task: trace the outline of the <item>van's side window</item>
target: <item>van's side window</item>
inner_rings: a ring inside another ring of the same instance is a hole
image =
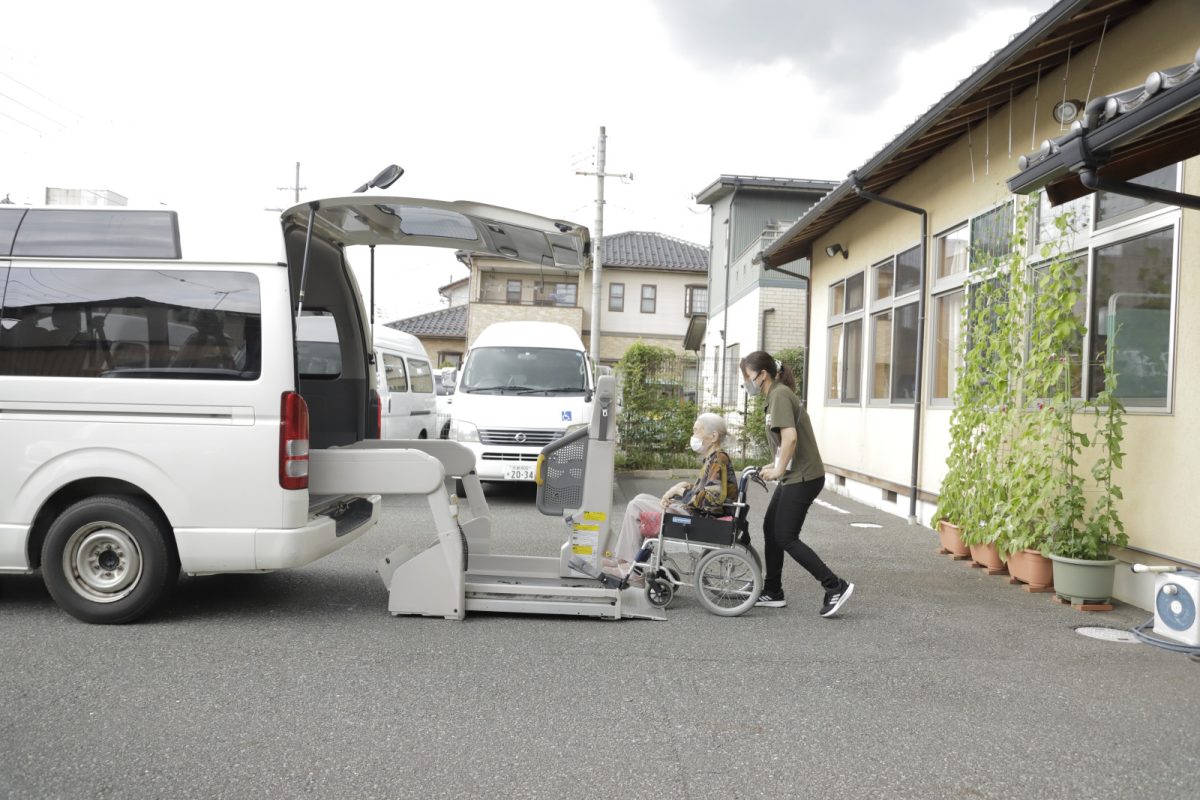
[[[431,366],[427,361],[415,359],[409,359],[408,363],[411,373],[411,384],[413,392],[428,393],[432,393],[434,390]]]
[[[69,377],[253,380],[259,378],[261,366],[261,305],[258,278],[250,273],[188,270],[45,268],[11,266],[0,316],[0,374]]]
[[[383,358],[386,382],[390,392],[408,392],[408,387],[407,375],[403,358],[384,353]]]

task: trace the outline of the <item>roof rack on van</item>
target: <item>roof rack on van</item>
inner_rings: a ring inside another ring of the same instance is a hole
[[[105,258],[177,260],[182,258],[177,212],[163,210],[141,210],[105,207],[86,208],[38,207],[15,207],[0,207],[0,256],[44,258]]]

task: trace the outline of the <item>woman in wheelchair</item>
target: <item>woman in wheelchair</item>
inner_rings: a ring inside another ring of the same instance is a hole
[[[727,434],[725,420],[717,414],[703,412],[696,420],[690,442],[691,449],[703,458],[702,470],[694,482],[681,482],[674,485],[661,497],[645,493],[637,495],[628,503],[615,550],[615,558],[606,558],[603,563],[605,572],[616,577],[626,577],[642,548],[644,539],[658,536],[664,509],[675,515],[699,515],[718,516],[726,513],[725,504],[734,501],[738,492],[731,459],[721,447]]]

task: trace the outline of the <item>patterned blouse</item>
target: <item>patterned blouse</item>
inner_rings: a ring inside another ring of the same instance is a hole
[[[692,484],[683,494],[682,501],[690,508],[699,513],[709,513],[720,510],[725,503],[733,501],[737,494],[737,487],[733,472],[733,467],[730,457],[722,450],[717,450],[705,459],[701,474],[696,483]]]

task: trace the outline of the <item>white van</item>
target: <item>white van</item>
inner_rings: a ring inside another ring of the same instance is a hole
[[[173,585],[179,573],[261,572],[306,564],[355,540],[377,520],[379,499],[370,473],[354,470],[335,448],[378,436],[381,404],[367,317],[346,253],[347,246],[401,244],[447,247],[579,268],[587,256],[587,231],[575,225],[486,206],[361,194],[296,205],[282,215],[286,263],[184,262],[175,212],[156,210],[0,207],[0,572],[28,572],[40,567],[50,594],[70,614],[89,622],[127,623],[150,610]],[[324,354],[300,354],[296,327],[325,329]],[[310,447],[319,453],[310,473]]]
[[[592,366],[579,336],[571,327],[553,322],[497,322],[485,329],[472,344],[460,374],[452,408],[449,438],[467,446],[476,454],[476,471],[481,479],[495,481],[532,481],[541,447],[568,433],[589,425],[595,387]]]
[[[440,437],[436,411],[435,375],[425,350],[416,336],[377,324],[374,335],[377,373],[377,384],[380,398],[381,427],[383,439],[428,439]]]

